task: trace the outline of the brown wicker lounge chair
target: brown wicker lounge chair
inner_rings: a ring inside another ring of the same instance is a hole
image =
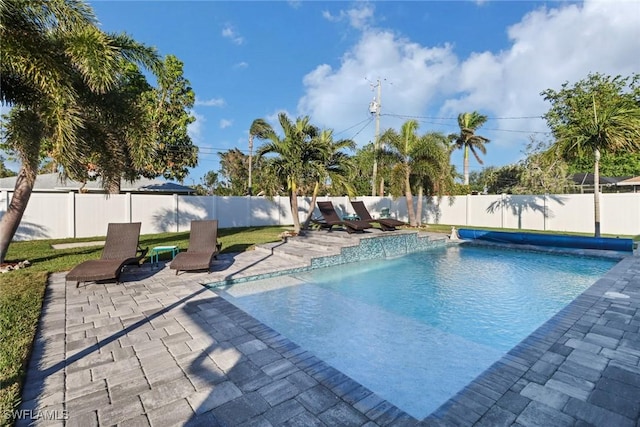
[[[348,233],[360,232],[364,232],[365,229],[372,228],[372,225],[365,221],[357,220],[342,220],[337,214],[331,201],[320,201],[316,203],[324,220],[320,221],[315,219],[313,222],[323,228],[327,228],[330,232],[333,227],[337,225],[345,227]]]
[[[383,231],[392,231],[397,229],[395,228],[407,224],[403,222],[392,218],[382,218],[376,219],[372,218],[368,210],[362,201],[351,201],[352,206],[356,214],[360,219],[369,223],[378,223]]]
[[[179,253],[170,263],[170,268],[176,270],[176,275],[181,271],[209,270],[212,261],[220,251],[221,247],[217,240],[218,224],[218,220],[196,220],[191,222],[188,251]]]
[[[78,287],[80,282],[85,282],[116,279],[116,283],[120,283],[120,275],[125,265],[139,265],[140,260],[146,255],[148,248],[143,249],[139,247],[139,238],[141,223],[109,223],[108,226],[106,239],[104,248],[100,259],[86,261],[79,264],[70,271],[66,276],[66,281],[76,281],[76,287]]]

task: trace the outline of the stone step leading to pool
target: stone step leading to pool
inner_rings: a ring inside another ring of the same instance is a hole
[[[300,242],[289,239],[287,242],[275,242],[258,245],[256,246],[255,250],[286,258],[298,260],[303,259],[309,263],[313,257],[314,258],[340,254],[340,246],[333,249],[316,245],[310,243]]]
[[[332,250],[336,248],[339,248],[351,246],[356,246],[360,244],[360,239],[355,237],[353,238],[336,237],[309,233],[309,234],[289,238],[287,241],[311,245],[319,249]]]
[[[419,232],[412,230],[400,230],[386,233],[376,229],[366,233],[350,234],[338,231],[330,232],[323,230],[311,230],[302,235],[287,238],[283,241],[261,244],[256,246],[255,250],[267,254],[298,261],[302,260],[312,267],[318,267],[348,263],[356,261],[402,255],[417,250],[422,250],[434,242],[443,242],[448,240],[446,235],[437,233]]]
[[[339,252],[340,248],[345,247],[344,245],[327,243],[317,240],[296,237],[294,238],[289,238],[286,243],[291,246],[297,247],[303,250],[305,249],[309,249],[313,251],[318,251],[328,253],[332,253]]]

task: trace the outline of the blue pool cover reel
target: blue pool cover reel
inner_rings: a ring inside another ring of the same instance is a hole
[[[629,252],[633,252],[633,240],[626,238],[612,238],[545,234],[514,232],[507,232],[471,229],[458,229],[458,234],[461,239],[470,240],[477,239],[491,242],[543,246],[561,247],[570,248],[587,249],[608,250]]]

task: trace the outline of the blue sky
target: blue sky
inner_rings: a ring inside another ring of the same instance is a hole
[[[184,62],[184,74],[196,92],[195,122],[188,131],[200,149],[199,166],[193,169],[185,184],[197,183],[208,170],[219,170],[218,153],[236,147],[248,153],[247,131],[254,118],[265,118],[277,128],[277,112],[285,111],[291,118],[306,115],[319,127],[333,129],[336,138],[353,138],[360,147],[374,139],[375,125],[368,106],[375,95],[371,83],[381,79],[381,129],[398,128],[409,118],[419,118],[420,132],[439,131],[447,134],[457,131],[457,114],[475,110],[491,118],[477,133],[490,138],[484,165],[500,166],[518,161],[529,138],[547,139],[545,122],[539,117],[550,108],[539,93],[548,88],[559,89],[562,82],[577,82],[591,72],[628,76],[640,70],[640,1],[598,1],[578,2],[472,1],[393,1],[379,2],[295,1],[90,1],[104,31],[125,32],[140,42],[156,47],[161,55],[173,54]],[[462,152],[452,155],[452,163],[462,172]],[[471,171],[482,167],[471,158]]]

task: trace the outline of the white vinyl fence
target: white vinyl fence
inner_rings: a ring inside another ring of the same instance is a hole
[[[82,194],[71,193],[33,193],[15,239],[21,240],[104,236],[108,222],[142,222],[141,234],[188,231],[192,219],[218,219],[220,228],[277,225],[289,225],[293,223],[288,198],[196,196],[125,194],[107,196],[103,194]],[[546,230],[590,233],[594,231],[594,202],[592,194],[567,194],[563,195],[474,195],[424,199],[422,222],[466,226],[479,226],[518,229]],[[601,194],[601,233],[633,235],[640,234],[640,193]],[[373,216],[378,216],[383,208],[388,208],[392,216],[401,220],[408,220],[405,198],[392,199],[387,197],[357,197],[363,200]],[[319,200],[332,200],[339,213],[353,213],[348,197],[326,197]],[[12,193],[4,191],[0,193],[0,217],[6,212]],[[310,199],[300,197],[299,202],[299,216],[303,221],[309,209]]]

